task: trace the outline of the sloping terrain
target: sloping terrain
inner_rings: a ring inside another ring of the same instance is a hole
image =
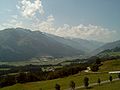
[[[13,60],[25,60],[30,59],[36,57],[46,56],[61,57],[67,56],[80,55],[85,53],[81,50],[78,50],[74,48],[67,45],[61,43],[47,36],[41,32],[37,31],[32,31],[20,28],[13,29],[11,28],[12,29],[7,29],[0,31],[0,60],[4,61]]]
[[[53,35],[49,34],[45,34],[48,36],[52,38],[57,41],[66,45],[68,45],[74,48],[84,51],[86,54],[92,51],[93,51],[98,48],[102,46],[103,44],[104,46],[104,43],[95,41],[91,41],[78,38],[70,38],[60,37]]]
[[[106,44],[97,49],[92,52],[93,54],[97,54],[103,51],[110,49],[120,48],[120,40],[117,41],[109,43]]]

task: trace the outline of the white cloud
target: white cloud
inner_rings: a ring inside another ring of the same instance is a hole
[[[16,6],[20,11],[21,9],[21,12],[23,16],[28,18],[29,17],[33,17],[36,13],[37,12],[41,13],[39,14],[44,14],[44,12],[41,0],[34,0],[33,4],[30,0],[21,0],[20,5],[21,6],[16,5]]]
[[[22,21],[19,21],[19,22],[14,19],[10,20],[9,22],[5,23],[4,22],[1,26],[2,29],[9,28],[14,28],[21,27],[25,27]]]
[[[48,16],[46,21],[38,22],[36,29],[38,29],[43,32],[47,32],[52,31],[52,32],[55,31],[54,23],[54,19],[55,20],[53,16],[51,15],[49,16]],[[53,29],[54,29],[54,30],[53,30]]]
[[[20,6],[16,5],[16,8],[19,9],[20,9]]]
[[[104,41],[111,41],[113,38],[114,37],[116,36],[117,32],[113,30],[109,30],[105,28],[102,28],[102,27],[89,24],[90,25],[84,25],[82,24],[74,26],[71,26],[67,24],[65,24],[61,27],[55,27],[54,22],[55,19],[54,18],[51,14],[50,16],[48,16],[47,20],[37,24],[38,25],[35,25],[37,30],[41,30],[40,31],[52,34],[63,37],[79,38],[91,40]]]

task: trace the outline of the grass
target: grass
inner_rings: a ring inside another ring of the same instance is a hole
[[[108,71],[120,71],[120,59],[116,60],[105,61],[102,66],[101,66],[99,71],[101,72]]]
[[[91,87],[89,87],[91,88],[87,90],[118,90],[120,89],[120,85],[119,87],[120,83],[120,81],[113,81],[115,82],[103,84],[99,86],[99,85]],[[76,89],[79,90],[85,90],[87,89]]]
[[[6,70],[10,70],[10,68],[0,68],[0,71]]]
[[[61,78],[53,80],[49,80],[45,81],[35,82],[23,84],[18,84],[11,86],[3,88],[0,89],[1,90],[40,90],[38,89],[42,88],[42,90],[54,90],[54,87],[56,83],[60,84],[61,86],[61,90],[69,88],[69,84],[71,80],[75,81],[76,85],[76,86],[80,86],[83,85],[83,80],[86,75],[90,80],[90,83],[94,83],[97,82],[98,77],[102,79],[100,80],[108,80],[108,76],[110,76],[106,73],[96,73],[98,74],[92,73],[85,73],[81,72],[83,73],[78,74],[63,78]],[[118,76],[114,75],[113,74],[113,78],[115,78]]]
[[[34,82],[22,84],[17,84],[12,86],[1,88],[0,90],[40,90],[41,87],[42,89],[43,90],[54,90],[54,87],[56,83],[60,84],[61,88],[61,90],[63,90],[69,88],[69,84],[72,79],[76,84],[76,86],[82,86],[83,84],[83,80],[86,75],[88,77],[90,81],[89,83],[96,83],[98,78],[102,79],[101,80],[101,81],[108,80],[109,78],[108,70],[109,71],[116,70],[120,70],[120,60],[114,60],[112,61],[108,61],[104,62],[102,66],[100,67],[100,71],[104,71],[105,72],[95,73],[89,73],[81,72],[78,74],[69,76],[69,77],[62,78],[51,80],[44,81]],[[117,74],[112,74],[113,78],[117,78]],[[105,87],[104,85],[100,86],[102,88],[109,86],[110,85],[105,84]],[[110,86],[114,88],[114,85],[110,84],[112,85]],[[91,90],[98,90],[98,89],[94,89],[94,88]],[[114,90],[118,90],[120,89],[111,89]],[[118,85],[119,84],[116,84],[116,88]],[[98,86],[95,86],[95,88],[99,87]],[[105,89],[108,90],[110,89]],[[120,85],[120,82],[119,83]]]

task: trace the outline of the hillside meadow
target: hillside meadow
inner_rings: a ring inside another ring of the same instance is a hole
[[[41,87],[42,89],[43,90],[53,90],[56,83],[60,84],[61,86],[61,90],[69,88],[69,84],[72,79],[76,84],[76,86],[80,86],[83,85],[83,80],[86,75],[89,79],[91,84],[92,83],[96,83],[98,78],[101,78],[102,81],[107,80],[108,80],[109,76],[109,74],[107,73],[82,73],[84,72],[74,75],[68,77],[62,78],[51,80],[36,82],[27,83],[23,84],[16,84],[12,86],[1,88],[0,90],[40,90]],[[114,79],[115,77],[116,79],[117,75],[112,75]]]
[[[120,86],[120,81],[115,81],[115,82],[103,84],[99,86],[99,85],[89,88],[89,90],[119,90],[120,88],[119,84]],[[87,90],[83,88],[79,89],[76,90]]]
[[[83,85],[83,81],[84,77],[88,77],[89,79],[89,83],[96,83],[99,77],[101,80],[102,81],[109,80],[109,76],[108,71],[116,70],[120,70],[120,60],[112,60],[110,61],[105,61],[101,67],[100,68],[99,72],[94,72],[96,73],[92,72],[86,73],[83,71],[77,74],[62,78],[55,79],[51,80],[43,81],[33,82],[21,84],[15,84],[15,85],[2,88],[0,90],[41,90],[39,89],[46,90],[54,90],[55,85],[56,83],[60,84],[61,88],[61,90],[67,89],[69,88],[69,84],[72,79],[76,84],[76,88],[77,86],[81,86]],[[112,74],[113,78],[117,78],[119,76],[116,74]],[[92,88],[95,90],[97,89]],[[94,87],[97,88],[97,86]],[[114,84],[117,85],[119,84]],[[102,71],[104,72],[101,72]]]

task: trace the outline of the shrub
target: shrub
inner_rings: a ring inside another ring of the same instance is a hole
[[[71,90],[75,90],[75,83],[76,82],[72,81],[71,80],[70,85]]]
[[[84,84],[85,88],[88,88],[89,83],[89,79],[90,78],[86,77],[84,79]]]
[[[60,85],[58,84],[55,85],[55,90],[60,90]]]

